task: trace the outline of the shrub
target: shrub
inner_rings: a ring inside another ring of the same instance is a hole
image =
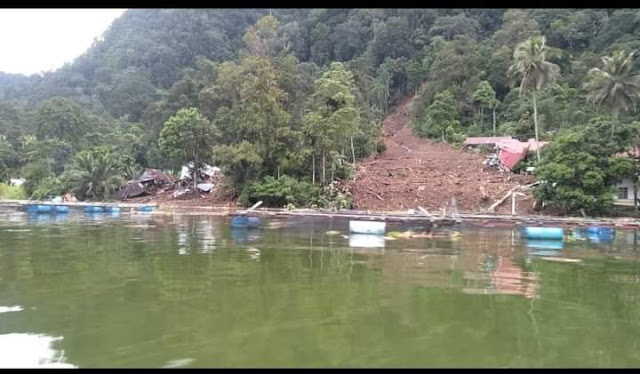
[[[60,177],[47,177],[40,181],[35,187],[31,195],[31,198],[39,200],[47,200],[55,197],[60,196],[68,192],[68,186],[66,182]]]
[[[0,183],[0,199],[6,199],[17,200],[26,199],[27,196],[22,186],[13,186]]]
[[[251,184],[244,189],[240,199],[244,205],[249,205],[261,200],[265,206],[276,207],[283,207],[290,204],[297,206],[307,206],[320,195],[320,188],[309,183],[300,181],[288,176],[283,176],[279,178],[275,178],[271,176],[267,176],[260,180]]]

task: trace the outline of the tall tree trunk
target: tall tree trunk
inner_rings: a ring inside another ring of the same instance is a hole
[[[332,158],[331,165],[331,174],[330,181],[333,181],[334,179],[335,163],[335,162]]]
[[[496,115],[495,106],[493,109],[493,134],[495,137],[496,133]]]
[[[615,133],[615,128],[619,112],[619,110],[615,108],[612,111],[612,130],[611,135],[613,139],[613,137]]]
[[[196,194],[198,193],[197,188],[197,169],[198,171],[197,160],[195,163],[194,161],[193,179],[193,184],[194,194]]]
[[[443,128],[441,131],[442,141],[443,143],[446,142],[445,136],[445,132]]]
[[[315,185],[315,179],[316,175],[315,170],[315,155],[312,155],[312,184]]]
[[[484,124],[483,126],[484,120],[484,108],[482,105],[480,109],[481,121],[481,128],[484,128]]]
[[[540,153],[539,140],[538,127],[537,112],[537,108],[536,95],[535,91],[532,91],[532,95],[534,111],[534,128],[535,132],[536,150],[537,161],[539,164],[540,160]]]
[[[354,148],[353,137],[350,138],[352,156],[354,171],[354,182],[356,179],[356,161]]]
[[[325,150],[323,150],[322,159],[322,184],[324,185],[326,181],[326,154]]]

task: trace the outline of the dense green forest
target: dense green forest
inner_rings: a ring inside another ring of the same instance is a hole
[[[353,159],[381,151],[380,124],[388,109],[402,97],[416,95],[411,121],[416,134],[456,143],[469,136],[498,134],[525,139],[539,135],[540,140],[555,140],[542,154],[538,174],[547,182],[536,194],[549,206],[563,212],[606,213],[610,207],[612,183],[636,172],[631,162],[613,160],[612,155],[636,143],[639,116],[635,109],[640,90],[640,61],[634,53],[640,49],[640,10],[632,9],[209,9],[181,10],[127,10],[86,53],[56,71],[29,77],[0,73],[0,180],[24,176],[26,194],[39,199],[73,190],[80,199],[107,198],[116,187],[145,167],[175,170],[188,161],[207,162],[223,167],[229,186],[246,201],[273,198],[272,204],[346,204],[329,182],[351,176]],[[604,142],[603,147],[583,145]]]

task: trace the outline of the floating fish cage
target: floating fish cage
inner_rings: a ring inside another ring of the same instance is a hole
[[[39,205],[31,204],[27,206],[27,209],[28,213],[49,213],[53,211],[53,206],[49,205]]]
[[[142,212],[152,212],[155,208],[154,206],[148,205],[146,206],[139,207],[139,211]]]
[[[70,212],[70,208],[69,206],[61,205],[56,205],[55,208],[56,213],[68,213]]]
[[[378,221],[360,221],[351,220],[349,223],[349,229],[350,233],[360,234],[364,234],[383,235],[385,234],[386,223]]]
[[[85,209],[85,213],[102,213],[104,210],[105,209],[101,206],[86,206]]]

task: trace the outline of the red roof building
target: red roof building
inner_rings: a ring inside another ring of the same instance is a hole
[[[465,140],[464,145],[468,147],[474,147],[482,145],[492,145],[498,149],[498,156],[504,166],[511,170],[522,160],[525,158],[528,152],[535,152],[538,146],[541,148],[550,143],[540,141],[537,146],[535,139],[529,139],[525,143],[511,137],[470,137]]]

